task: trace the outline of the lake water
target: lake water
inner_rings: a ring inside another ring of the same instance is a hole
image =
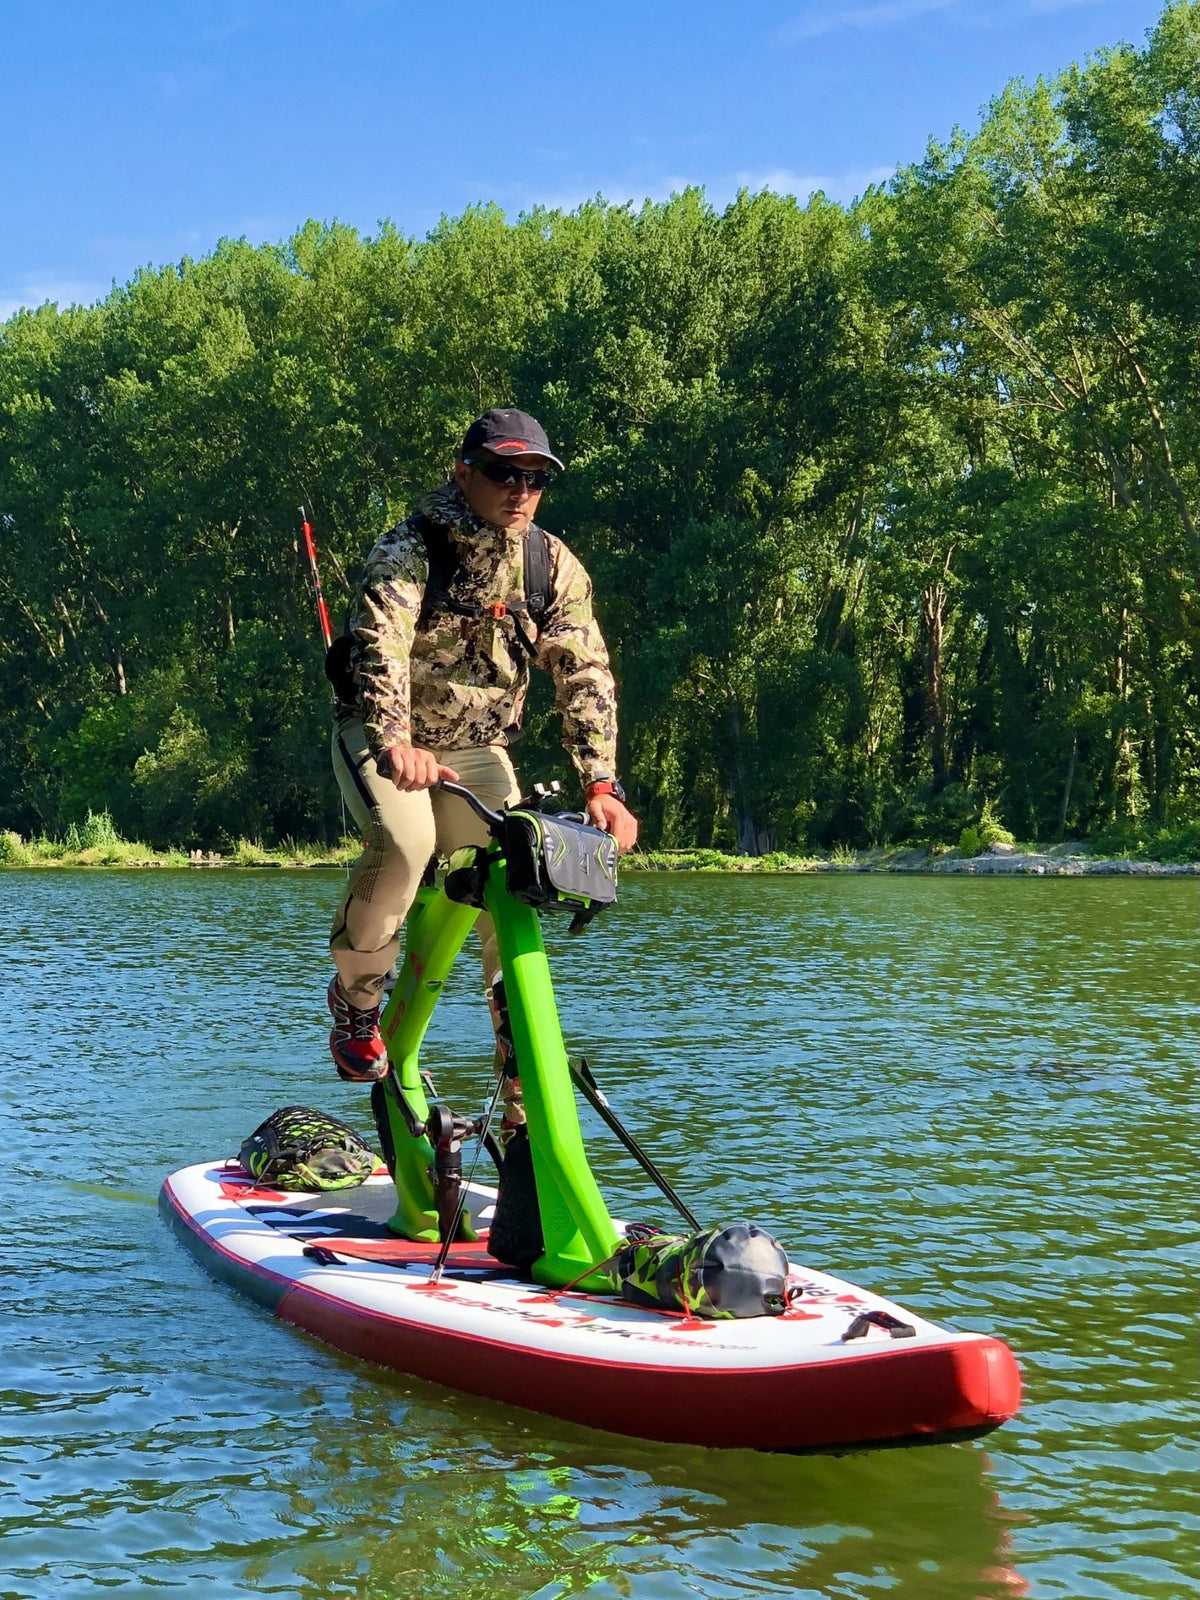
[[[1168,1599],[1196,1593],[1195,1093],[1197,885],[1195,881],[693,876],[630,876],[617,909],[580,940],[550,939],[568,1043],[587,1052],[616,1107],[706,1215],[761,1221],[799,1258],[876,1288],[936,1319],[1004,1337],[1022,1362],[1027,1399],[1017,1420],[978,1443],[832,1457],[784,1457],[645,1444],[470,1398],[343,1358],[210,1280],[157,1218],[155,1196],[168,1170],[229,1152],[276,1105],[307,1101],[372,1128],[363,1091],[337,1082],[326,1051],[324,930],[341,878],[333,872],[0,872],[0,925],[6,929],[4,1121],[12,1209],[5,1234],[0,1397],[0,1596],[231,1595],[669,1600],[784,1595],[969,1600],[1005,1596]],[[443,1095],[466,1111],[481,1106],[490,1068],[486,1017],[467,964],[435,1018],[426,1051]],[[671,1220],[612,1137],[585,1119],[602,1184],[617,1214]]]

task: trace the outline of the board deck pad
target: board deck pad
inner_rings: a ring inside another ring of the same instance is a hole
[[[389,1240],[337,1233],[308,1236],[330,1240],[337,1256],[376,1262],[399,1267],[414,1265],[429,1266],[436,1262],[441,1250],[440,1244],[399,1239],[393,1235]],[[502,1264],[488,1253],[485,1239],[477,1242],[454,1242],[447,1253],[447,1265],[452,1268],[481,1267],[500,1270]],[[514,1276],[511,1268],[503,1267],[506,1276]]]

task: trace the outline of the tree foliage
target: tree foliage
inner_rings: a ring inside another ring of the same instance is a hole
[[[1174,0],[1143,48],[1107,51],[1051,83],[1009,85],[971,137],[959,133],[852,207],[745,192],[720,213],[695,189],[637,210],[594,201],[569,214],[537,210],[511,223],[492,206],[444,222],[424,241],[309,223],[282,247],[223,241],[208,258],[138,275],[95,307],[20,313],[0,328],[0,729],[0,827],[59,830],[106,810],[126,835],[204,845],[240,835],[328,837],[340,822],[325,755],[326,698],[305,571],[295,541],[301,499],[316,513],[331,596],[343,594],[369,543],[446,470],[467,421],[490,404],[518,403],[542,418],[570,464],[542,510],[590,565],[622,686],[623,764],[652,843],[774,848],[957,837],[986,814],[1024,837],[1193,822],[1200,816],[1196,353],[1200,167],[1200,26],[1195,0]],[[561,762],[547,696],[536,697],[524,767],[532,776]]]

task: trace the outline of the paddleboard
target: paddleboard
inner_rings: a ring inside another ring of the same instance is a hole
[[[632,1306],[621,1299],[540,1287],[493,1260],[482,1244],[455,1244],[440,1283],[430,1284],[437,1246],[400,1240],[387,1227],[396,1192],[382,1168],[358,1189],[308,1195],[262,1188],[234,1162],[220,1161],[185,1168],[165,1180],[159,1204],[180,1238],[212,1274],[299,1328],[354,1356],[457,1389],[610,1431],[669,1442],[773,1450],[827,1450],[953,1440],[983,1435],[1015,1414],[1020,1398],[1019,1367],[1007,1346],[993,1337],[943,1328],[869,1291],[815,1269],[792,1265],[788,1309],[782,1316],[716,1321]],[[495,1203],[495,1189],[473,1183],[467,1197],[474,1227],[485,1232]]]

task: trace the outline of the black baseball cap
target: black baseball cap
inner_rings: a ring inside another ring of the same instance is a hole
[[[467,462],[476,450],[485,449],[498,456],[530,454],[542,455],[561,470],[563,464],[552,452],[545,430],[533,417],[515,408],[495,408],[487,412],[470,425],[464,437],[459,455],[460,460]]]

